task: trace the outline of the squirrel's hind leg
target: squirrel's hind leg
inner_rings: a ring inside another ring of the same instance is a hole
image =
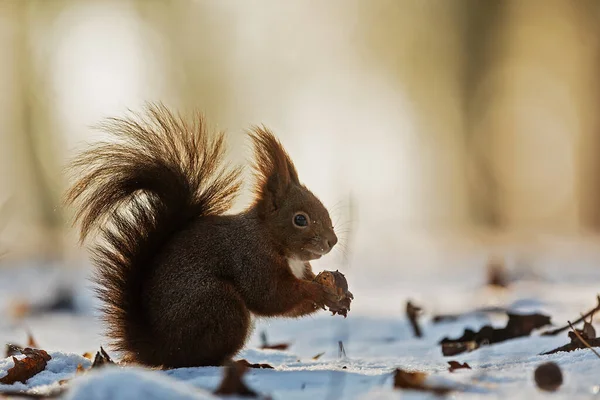
[[[196,287],[193,293],[181,294],[180,302],[176,302],[173,308],[164,310],[168,315],[163,315],[158,321],[172,321],[160,327],[162,343],[160,352],[162,359],[160,363],[168,368],[190,367],[197,366],[219,366],[231,359],[242,349],[251,331],[251,320],[250,313],[236,290],[228,283],[213,279],[203,281],[202,287]]]

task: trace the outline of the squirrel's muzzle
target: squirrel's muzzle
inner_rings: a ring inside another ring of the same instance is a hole
[[[314,249],[314,253],[322,256],[330,252],[333,247],[335,246],[338,241],[336,234],[332,232],[324,235],[323,236],[320,244]]]

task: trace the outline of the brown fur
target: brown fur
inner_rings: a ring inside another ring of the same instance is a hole
[[[314,282],[309,261],[327,253],[337,242],[327,210],[315,196],[299,182],[296,170],[290,158],[272,133],[263,128],[255,128],[250,135],[254,143],[257,180],[256,199],[246,211],[237,215],[225,215],[240,186],[239,169],[226,169],[222,164],[225,146],[223,134],[209,135],[200,115],[189,122],[160,105],[150,105],[145,114],[123,119],[112,119],[102,126],[118,140],[93,146],[74,161],[73,168],[80,176],[66,194],[66,201],[77,205],[76,218],[81,224],[81,240],[85,239],[92,230],[97,230],[100,237],[92,252],[97,269],[98,295],[104,305],[104,314],[115,349],[124,353],[126,361],[153,366],[174,367],[220,365],[233,356],[243,347],[249,334],[251,315],[296,317],[312,313],[324,305],[336,305],[339,300],[330,290]],[[305,279],[295,278],[288,265],[289,258],[305,261]],[[298,211],[309,217],[309,226],[297,227],[293,221]]]

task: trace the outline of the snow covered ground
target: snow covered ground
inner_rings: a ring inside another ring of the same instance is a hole
[[[435,398],[434,394],[393,390],[392,372],[397,367],[429,373],[428,382],[448,385],[458,389],[448,397],[469,399],[522,398],[538,398],[591,399],[600,393],[600,360],[588,349],[545,356],[539,354],[569,342],[566,333],[553,337],[530,336],[484,347],[472,352],[450,357],[443,357],[438,341],[444,337],[459,337],[465,328],[476,329],[490,323],[500,328],[507,321],[504,315],[472,315],[453,322],[436,324],[431,321],[432,314],[462,312],[485,306],[502,306],[517,312],[540,312],[551,316],[554,325],[562,325],[595,306],[596,296],[600,291],[600,247],[567,245],[539,249],[525,261],[509,254],[506,264],[521,277],[505,291],[484,286],[486,251],[469,251],[450,257],[441,250],[434,254],[422,248],[414,248],[392,264],[370,259],[376,267],[357,261],[367,259],[359,254],[345,272],[356,299],[347,319],[322,312],[316,316],[297,320],[257,320],[253,338],[240,356],[252,362],[272,364],[274,370],[251,369],[244,378],[248,386],[258,392],[276,399],[362,399]],[[107,344],[94,311],[84,271],[78,272],[29,267],[2,271],[0,275],[0,304],[6,316],[0,320],[0,343],[26,343],[26,331],[31,331],[37,341],[52,357],[45,370],[29,380],[26,384],[0,385],[0,390],[30,389],[43,394],[60,386],[58,381],[75,377],[77,365],[90,366],[90,361],[81,356],[84,352],[94,352]],[[220,368],[188,368],[163,372],[113,367],[90,372],[72,379],[66,397],[74,399],[156,399],[163,398],[192,399],[215,398],[211,393],[219,384],[224,371]],[[25,299],[42,304],[47,303],[56,289],[66,284],[76,287],[76,312],[58,311],[19,319],[9,316],[16,300]],[[555,361],[564,373],[564,383],[558,392],[550,395],[538,390],[533,379],[534,367],[546,361]],[[421,320],[425,338],[415,339],[403,311],[408,298],[423,307],[425,312]],[[287,351],[260,350],[260,332],[266,332],[270,343],[286,342],[292,344]],[[473,369],[449,372],[447,363],[451,360],[468,363]],[[12,359],[0,360],[0,378],[13,364]],[[339,354],[338,341],[344,344],[345,356]],[[323,356],[316,360],[311,359],[323,351]]]

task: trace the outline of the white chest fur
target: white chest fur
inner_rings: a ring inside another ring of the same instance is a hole
[[[303,261],[291,258],[288,258],[288,264],[291,271],[297,278],[301,278],[304,276],[305,270],[305,262]]]

